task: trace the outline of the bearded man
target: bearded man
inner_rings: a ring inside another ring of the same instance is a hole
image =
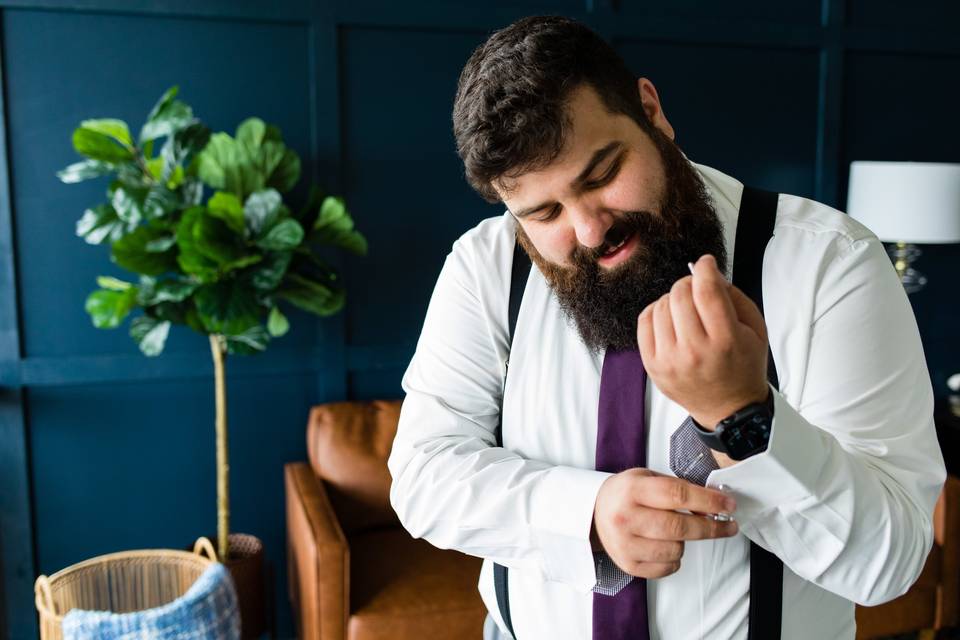
[[[484,199],[505,204],[504,215],[484,221],[457,240],[439,276],[413,360],[402,381],[406,396],[390,460],[392,504],[407,531],[436,545],[485,558],[478,587],[489,612],[484,638],[552,639],[855,638],[854,603],[876,605],[903,594],[919,575],[932,542],[932,510],[946,474],[934,431],[932,389],[911,307],[877,237],[843,213],[807,199],[783,194],[768,199],[715,169],[692,163],[680,152],[652,81],[634,77],[608,43],[575,20],[535,16],[498,31],[473,53],[460,77],[453,115],[455,137],[468,181]],[[752,271],[758,284],[753,298],[729,281]],[[767,216],[772,233],[749,233],[752,219]],[[516,279],[516,264],[526,255],[533,264],[528,276]]]

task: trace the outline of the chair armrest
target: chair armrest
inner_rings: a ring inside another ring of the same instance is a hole
[[[350,561],[348,544],[323,485],[307,463],[290,463],[284,467],[288,548],[289,592],[298,626],[298,637],[307,640],[343,640],[346,636],[347,621],[349,614],[349,571]]]
[[[937,613],[936,628],[953,627],[960,624],[960,478],[949,474],[934,511],[934,529],[935,543],[942,547],[942,559],[941,582],[938,589],[937,600]]]

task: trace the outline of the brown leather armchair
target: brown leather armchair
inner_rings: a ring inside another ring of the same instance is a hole
[[[873,607],[856,607],[857,639],[863,640],[920,631],[920,638],[934,638],[937,630],[960,626],[960,478],[949,476],[937,503],[934,514],[934,543],[920,577],[906,594],[888,603]]]
[[[482,561],[455,551],[437,549],[425,541],[413,539],[400,524],[389,503],[390,478],[386,463],[397,428],[400,401],[363,403],[346,402],[316,406],[311,412],[307,432],[309,463],[292,463],[285,466],[286,508],[288,539],[289,591],[300,638],[311,640],[441,640],[459,639],[480,640],[486,611],[476,588]]]

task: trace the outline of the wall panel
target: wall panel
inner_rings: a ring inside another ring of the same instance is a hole
[[[105,201],[106,178],[75,185],[60,184],[54,173],[79,158],[70,145],[71,131],[86,117],[116,117],[126,120],[135,134],[151,106],[167,87],[179,84],[182,98],[215,130],[233,131],[242,119],[254,114],[280,126],[289,145],[310,161],[307,34],[305,25],[252,23],[237,21],[7,10],[3,33],[7,50],[16,53],[7,59],[8,123],[12,155],[11,168],[18,249],[25,353],[27,357],[136,352],[136,347],[124,330],[104,331],[93,328],[82,306],[100,273],[124,277],[126,272],[110,264],[107,248],[88,245],[75,235],[75,223],[86,207]],[[174,330],[169,352],[203,349],[204,339],[187,331]],[[316,342],[315,323],[298,322],[293,338],[304,346]]]
[[[817,123],[818,56],[815,51],[617,41],[617,48],[637,75],[650,78],[658,90],[665,114],[677,133],[676,141],[691,160],[713,166],[757,187],[778,190],[813,197]]]

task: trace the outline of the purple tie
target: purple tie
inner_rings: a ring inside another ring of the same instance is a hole
[[[632,349],[624,351],[607,350],[604,360],[600,384],[596,460],[595,469],[615,473],[646,465],[645,400],[646,374],[639,351]],[[635,578],[614,596],[593,593],[593,640],[649,640],[645,579]]]

